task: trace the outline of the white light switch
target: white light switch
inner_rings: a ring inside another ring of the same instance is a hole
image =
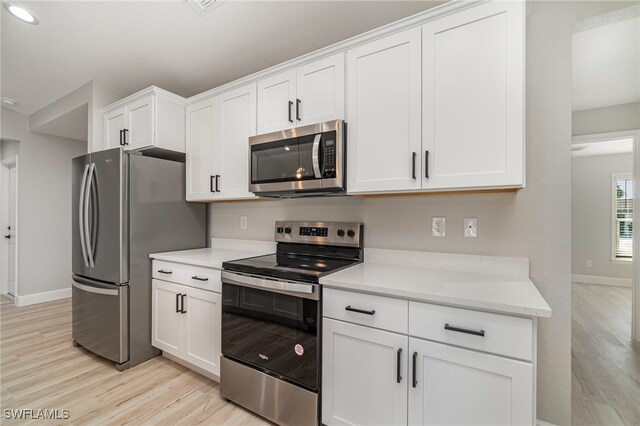
[[[433,217],[432,220],[432,236],[435,237],[445,237],[445,218],[443,217]]]
[[[245,230],[243,229],[247,229],[248,221],[247,216],[240,216],[240,229]]]
[[[477,218],[464,218],[464,236],[466,237],[473,238],[477,237]]]

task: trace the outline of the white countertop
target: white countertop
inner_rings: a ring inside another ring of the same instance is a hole
[[[405,264],[375,263],[367,260],[367,251],[365,251],[365,262],[321,278],[320,282],[323,286],[344,290],[351,290],[386,296],[503,313],[534,317],[551,317],[551,309],[530,279],[518,272],[497,265],[496,270],[504,273],[489,274],[481,267],[482,272],[474,272],[469,265],[474,256],[450,255],[436,253],[404,252],[400,261]],[[397,251],[376,249],[372,259],[388,258],[392,263],[398,258]],[[446,257],[451,260],[448,265],[448,270],[433,267],[433,256]],[[512,258],[495,257],[493,262],[499,264],[504,258],[507,264],[513,264]],[[454,270],[456,259],[460,259],[460,270]],[[406,259],[413,257],[412,265],[407,267]],[[480,266],[488,257],[478,257]],[[416,264],[420,258],[425,259],[422,266]],[[528,274],[528,261],[525,269]]]
[[[215,239],[212,239],[212,247],[206,248],[150,254],[150,258],[159,260],[203,267],[221,269],[224,261],[240,259],[274,253],[275,251],[275,243],[270,242],[246,240],[239,240]]]

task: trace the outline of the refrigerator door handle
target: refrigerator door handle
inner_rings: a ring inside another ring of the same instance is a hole
[[[74,280],[72,283],[72,285],[80,290],[85,291],[90,293],[107,295],[112,296],[118,296],[120,292],[116,289],[107,289],[90,286],[80,283]]]
[[[93,252],[90,241],[91,236],[90,235],[89,223],[88,219],[89,211],[90,191],[92,186],[93,177],[95,169],[95,163],[91,163],[89,167],[88,180],[85,186],[84,197],[83,201],[84,231],[84,238],[86,245],[87,258],[89,262],[89,266],[92,268],[95,267]]]
[[[85,191],[87,180],[87,173],[89,168],[89,164],[86,164],[84,169],[82,181],[80,189],[79,206],[79,223],[80,245],[82,250],[83,260],[86,268],[90,265],[87,259],[87,253],[85,237],[85,226],[84,203]]]

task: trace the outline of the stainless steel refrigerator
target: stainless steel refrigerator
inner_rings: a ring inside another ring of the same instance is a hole
[[[159,350],[151,346],[151,266],[149,253],[206,247],[206,206],[185,202],[185,167],[181,162],[124,152],[121,147],[85,155],[72,159],[72,267],[73,343],[115,362],[119,371],[141,363],[160,354]]]

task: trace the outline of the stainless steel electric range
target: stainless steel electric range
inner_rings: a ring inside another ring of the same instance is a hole
[[[275,222],[275,240],[278,244],[275,254],[224,262],[222,276],[222,352],[220,382],[222,396],[243,406],[280,425],[318,425],[320,412],[322,288],[319,284],[319,278],[363,261],[363,225],[358,223],[300,222]]]

